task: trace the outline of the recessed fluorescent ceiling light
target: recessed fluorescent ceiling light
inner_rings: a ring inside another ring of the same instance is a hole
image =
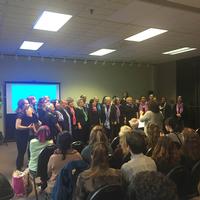
[[[24,41],[20,47],[20,49],[31,50],[37,50],[45,43],[39,42],[34,42],[28,41]]]
[[[111,49],[101,49],[99,50],[89,54],[90,55],[98,56],[102,56],[113,52],[117,50]]]
[[[154,28],[150,28],[144,31],[134,35],[125,39],[125,40],[139,42],[143,41],[156,36],[166,32],[169,30],[158,29]]]
[[[196,48],[184,47],[182,48],[181,48],[170,51],[162,53],[163,54],[175,55],[181,53],[188,52],[189,51],[196,50]]]
[[[70,15],[62,14],[53,12],[45,11],[43,13],[35,25],[34,28],[35,29],[50,31],[54,31],[55,32],[59,30],[72,16]]]

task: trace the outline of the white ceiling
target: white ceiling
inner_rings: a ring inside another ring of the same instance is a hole
[[[160,63],[199,55],[200,43],[200,0],[101,0],[0,0],[0,54],[34,56],[66,58],[95,59],[118,61],[131,61],[149,63]],[[38,18],[44,10],[53,11],[72,15],[74,17],[57,32],[49,32],[37,30],[33,30],[32,28]],[[157,37],[138,43],[123,40],[132,35],[151,27],[170,30],[168,32]],[[37,52],[32,51],[20,50],[19,47],[24,40],[36,41],[45,43]],[[196,51],[181,54],[172,56],[166,55],[162,55],[163,52],[186,46],[197,47]],[[102,57],[93,57],[88,54],[101,48],[112,48],[118,51]],[[94,13],[89,12],[92,8]]]

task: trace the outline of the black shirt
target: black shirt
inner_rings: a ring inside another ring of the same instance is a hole
[[[27,115],[23,112],[19,112],[18,114],[17,112],[17,116],[16,119],[21,119],[21,126],[28,126],[35,122],[35,120],[34,116],[31,117]],[[29,134],[29,130],[28,128],[26,129],[16,129],[16,133],[19,134],[17,133]]]

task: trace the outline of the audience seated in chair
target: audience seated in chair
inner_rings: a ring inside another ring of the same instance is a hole
[[[122,165],[121,169],[124,181],[126,186],[130,183],[133,177],[138,173],[142,171],[157,171],[157,168],[155,163],[153,159],[144,155],[143,153],[145,148],[145,142],[143,137],[138,130],[134,130],[133,133],[128,135],[126,139],[129,151],[130,151],[131,155],[131,160],[126,163]]]
[[[141,172],[136,175],[132,180],[128,188],[128,192],[129,200],[178,200],[178,198],[175,184],[165,176],[158,172],[148,171],[144,171],[146,172]]]
[[[200,179],[200,138],[197,134],[193,133],[189,134],[188,134],[186,138],[182,147],[182,155],[181,164],[185,166],[191,173],[191,193],[193,194],[197,194],[197,185]]]
[[[136,118],[131,118],[133,119],[129,120],[129,124],[132,129],[135,130],[133,129],[138,129],[139,124],[139,120]]]
[[[151,151],[149,152],[148,156],[152,156],[150,154],[150,152],[152,153],[157,143],[159,136],[160,138],[160,133],[161,131],[159,127],[160,126],[155,125],[157,124],[149,123],[147,126],[147,133],[148,137],[147,152],[151,147]]]
[[[58,135],[57,143],[57,147],[58,147],[54,153],[50,158],[48,164],[48,172],[50,179],[48,183],[49,188],[49,192],[51,192],[53,186],[54,186],[56,179],[57,175],[58,175],[60,170],[69,162],[75,160],[82,160],[80,153],[78,151],[71,148],[72,141],[72,137],[69,133],[65,132],[64,134]]]
[[[122,182],[121,174],[120,171],[112,168],[109,168],[108,157],[108,146],[104,143],[96,143],[92,150],[92,160],[91,167],[87,170],[81,173],[79,176],[77,181],[75,194],[73,199],[76,200],[85,200],[88,196],[91,192],[92,193],[100,187],[106,185],[115,184],[119,184],[119,186]]]
[[[157,166],[158,171],[164,174],[166,174],[172,169],[176,166],[180,164],[180,152],[177,148],[176,144],[170,138],[166,136],[161,136],[158,140],[157,145],[156,145],[152,154],[152,157],[155,162]]]
[[[194,134],[189,134],[185,139],[184,143],[182,147],[182,164],[190,170],[192,170],[192,168],[200,159],[200,137],[198,135]]]
[[[47,165],[50,155],[53,153],[54,149],[54,148],[49,151],[46,149],[49,146],[53,146],[53,140],[49,140],[50,132],[50,130],[48,126],[44,125],[38,129],[36,134],[37,138],[32,139],[30,142],[30,153],[29,170],[31,175],[33,179],[34,187],[36,198],[37,200],[38,196],[36,186],[35,178],[38,177],[40,177],[41,183],[41,191],[43,191],[47,186],[47,178],[48,180],[47,173]],[[42,159],[42,164],[41,162]]]
[[[56,148],[56,146],[54,145],[48,145],[43,149],[39,155],[38,160],[37,171],[36,173],[32,172],[32,174],[30,171],[31,176],[30,176],[33,180],[34,188],[36,199],[37,200],[38,200],[38,194],[36,184],[36,178],[39,177],[40,177],[41,183],[40,182],[41,188],[40,193],[44,191],[46,189],[47,185],[48,178],[47,169],[48,162],[50,157],[54,152]]]
[[[105,133],[105,131],[103,127],[99,125],[97,125],[93,127],[90,134],[89,143],[86,147],[82,150],[81,155],[84,161],[86,161],[89,165],[91,162],[91,154],[93,146],[95,146],[95,144],[101,142],[106,144],[107,145],[108,145],[110,155],[112,152],[112,150],[108,142],[108,139]]]
[[[178,148],[180,148],[182,145],[184,141],[184,136],[182,132],[183,130],[183,126],[179,124],[177,119],[175,118],[169,117],[171,118],[167,118],[164,123],[165,124],[165,128],[168,133],[167,136],[171,138],[173,142],[175,142]]]
[[[127,135],[131,134],[132,133],[132,129],[129,126],[125,125],[120,128],[119,137],[119,144],[115,150],[114,151],[112,156],[111,157],[109,162],[111,167],[118,169],[120,169],[122,165],[126,162],[130,160],[130,154],[128,150],[128,145],[127,147],[126,139]]]
[[[30,142],[30,154],[29,169],[31,173],[32,174],[36,174],[37,170],[38,163],[38,159],[41,152],[45,147],[49,145],[53,145],[53,141],[48,139],[50,135],[50,130],[48,126],[44,125],[45,126],[41,126],[37,131],[36,136],[37,138],[32,139]]]

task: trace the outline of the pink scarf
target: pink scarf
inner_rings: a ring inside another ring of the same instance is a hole
[[[146,112],[148,109],[148,107],[147,102],[143,103],[140,103],[139,107],[139,111],[143,111],[145,114]]]
[[[178,104],[177,102],[176,106],[176,110],[177,114],[181,114],[183,111],[183,103]]]
[[[69,107],[70,109],[71,114],[72,112],[72,124],[75,125],[76,125],[76,119],[75,112],[73,107]]]
[[[92,109],[93,112],[97,112],[97,107],[95,106],[93,106]]]
[[[119,123],[120,113],[120,111],[119,106],[115,105],[116,109],[117,122]]]

